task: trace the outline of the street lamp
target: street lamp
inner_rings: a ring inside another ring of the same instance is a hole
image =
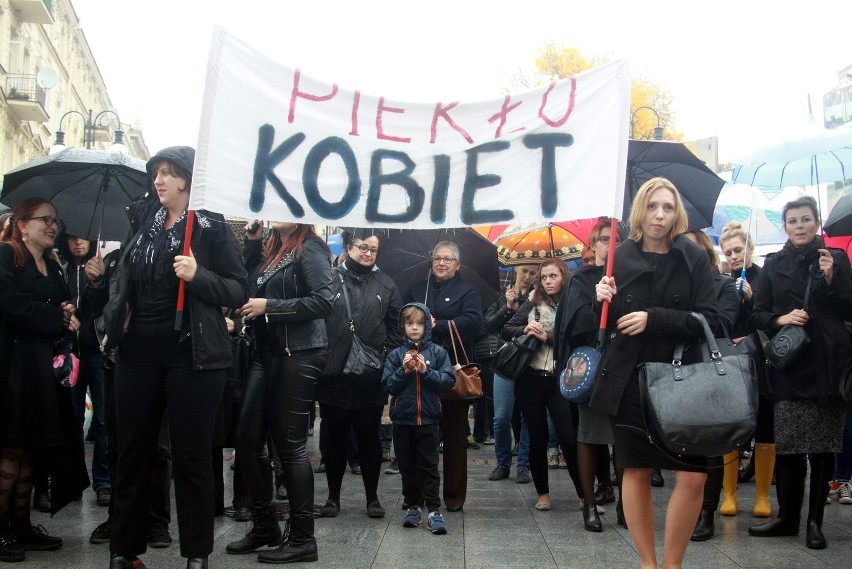
[[[649,106],[641,106],[635,109],[631,115],[630,124],[630,138],[634,140],[634,118],[637,112],[644,109],[650,110],[656,117],[657,123],[653,130],[653,138],[655,141],[659,141],[663,140],[663,128],[660,124],[660,116],[657,110]]]
[[[73,110],[66,112],[60,119],[59,124],[59,128],[56,132],[56,138],[52,153],[59,150],[65,146],[64,139],[65,133],[62,129],[62,123],[67,116],[74,114],[78,115],[84,120],[84,144],[87,149],[91,149],[95,141],[96,130],[101,126],[100,121],[103,116],[109,114],[114,115],[118,122],[119,126],[114,132],[114,145],[123,145],[123,132],[120,127],[121,125],[120,117],[114,111],[108,110],[102,111],[93,117],[93,112],[90,108],[88,112],[88,117],[79,111]]]

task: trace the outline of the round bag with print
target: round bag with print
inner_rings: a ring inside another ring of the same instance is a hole
[[[594,379],[602,353],[594,347],[584,346],[574,349],[569,357],[566,368],[560,373],[560,392],[566,399],[575,403],[584,403],[590,399],[594,384]]]

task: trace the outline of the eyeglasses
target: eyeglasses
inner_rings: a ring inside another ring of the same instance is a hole
[[[47,227],[52,227],[55,225],[61,229],[63,226],[62,221],[57,218],[50,216],[39,216],[27,218],[27,220],[42,220]]]
[[[435,264],[449,264],[457,260],[455,257],[443,257],[439,256],[437,257],[433,257],[431,261]]]
[[[596,257],[593,256],[589,257],[584,257],[581,262],[585,265],[591,265],[595,264],[595,258]]]
[[[379,249],[376,247],[372,247],[372,248],[365,244],[361,244],[356,246],[358,250],[362,253],[369,253],[374,256],[378,253]]]
[[[598,239],[599,242],[603,244],[609,244],[610,242],[610,236],[600,236]],[[616,243],[620,243],[622,242],[621,238],[616,238]]]

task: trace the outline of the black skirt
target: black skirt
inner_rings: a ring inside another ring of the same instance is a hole
[[[685,457],[673,455],[651,442],[648,434],[640,400],[638,379],[635,374],[626,385],[616,416],[610,417],[613,426],[614,446],[617,468],[654,468],[698,472],[707,472],[707,457]]]

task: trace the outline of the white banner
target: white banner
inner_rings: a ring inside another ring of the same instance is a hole
[[[621,216],[625,179],[630,86],[628,66],[623,59],[533,90],[482,102],[438,101],[430,104],[402,102],[382,95],[371,96],[322,82],[277,63],[217,28],[211,45],[190,208],[217,211],[229,216],[330,225],[422,228],[580,219],[603,215]]]

